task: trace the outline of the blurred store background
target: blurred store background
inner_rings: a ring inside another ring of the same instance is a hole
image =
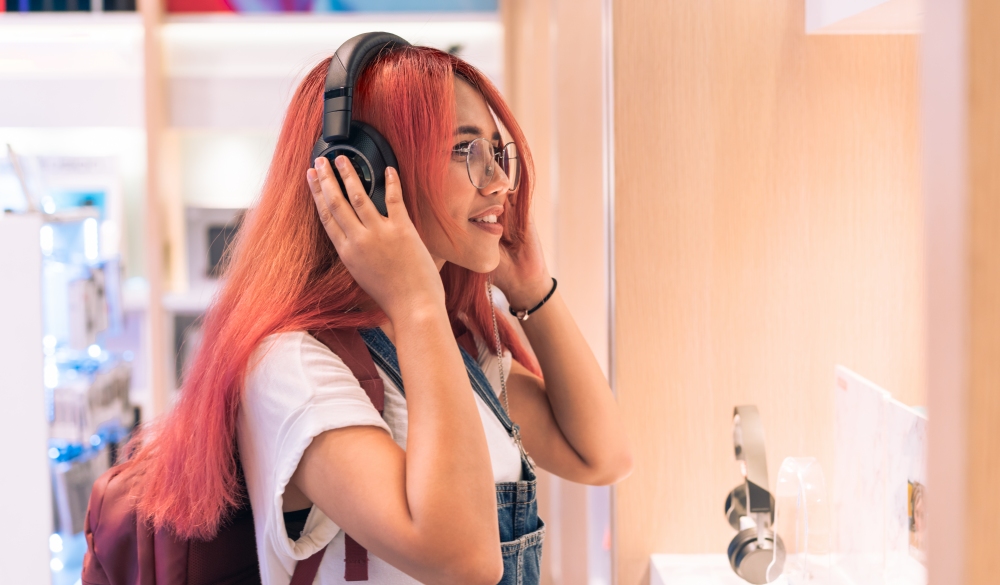
[[[0,294],[0,351],[13,366],[0,375],[0,439],[22,445],[9,460],[0,489],[0,525],[21,527],[1,537],[4,582],[80,584],[84,514],[93,480],[111,465],[118,447],[133,427],[169,409],[199,336],[200,319],[218,287],[220,260],[246,209],[254,204],[270,159],[287,102],[300,77],[345,40],[363,31],[382,30],[457,54],[479,68],[505,92],[535,148],[541,182],[536,198],[536,220],[554,271],[558,271],[552,137],[555,72],[547,4],[508,0],[139,0],[1,0],[0,7],[0,231],[0,272],[17,275]],[[547,583],[610,583],[610,488],[586,488],[542,477],[541,510],[551,528],[544,561]],[[586,165],[592,226],[605,235],[606,149],[599,138],[594,149],[574,164]],[[591,58],[589,80],[568,71],[563,75],[590,85],[589,117],[600,134],[604,120],[602,43],[597,42],[572,61]],[[607,289],[592,286],[576,304],[603,303],[601,311],[587,309],[582,324],[607,368]],[[588,237],[594,261],[576,279],[607,284],[607,239]],[[600,42],[602,2],[589,2],[584,32]],[[23,413],[45,413],[34,420]],[[567,1],[564,12],[578,9]]]
[[[837,484],[837,465],[836,366],[844,365],[928,415],[927,445],[927,551],[900,550],[927,565],[925,583],[993,585],[999,572],[996,484],[1000,479],[1000,311],[995,310],[1000,289],[1000,98],[1000,3],[992,0],[105,0],[0,0],[0,447],[0,583],[70,585],[79,582],[83,516],[90,488],[133,426],[168,411],[199,335],[199,319],[216,291],[222,254],[261,187],[290,91],[306,71],[357,32],[381,30],[461,55],[500,86],[531,145],[536,167],[532,212],[551,271],[570,310],[611,382],[634,448],[635,472],[615,487],[589,487],[539,473],[539,511],[547,526],[541,581],[547,585],[633,585],[671,581],[655,564],[670,556],[686,581],[689,560],[707,561],[721,583],[734,582],[726,549],[734,534],[722,506],[734,483],[733,406],[757,404],[766,430],[771,479],[785,457],[815,456]],[[876,561],[870,583],[890,583],[882,517],[843,505],[859,522],[832,526],[832,534],[874,542],[873,548],[848,548]]]

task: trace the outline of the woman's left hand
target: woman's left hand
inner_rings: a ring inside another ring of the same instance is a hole
[[[516,253],[503,245],[500,246],[500,262],[492,274],[494,284],[500,288],[515,311],[529,309],[542,300],[552,287],[552,281],[544,257],[539,238],[532,219],[529,215],[526,237],[521,247]]]

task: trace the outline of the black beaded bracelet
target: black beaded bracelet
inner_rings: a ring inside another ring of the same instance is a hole
[[[508,308],[511,314],[521,321],[526,321],[528,317],[542,307],[551,297],[555,291],[557,286],[557,281],[553,276],[552,280],[553,284],[551,289],[548,293],[538,304],[531,308],[526,310],[516,311],[512,307]]]

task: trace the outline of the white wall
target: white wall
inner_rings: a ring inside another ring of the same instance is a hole
[[[0,290],[0,404],[0,443],[4,448],[4,469],[0,482],[0,570],[5,583],[41,584],[50,582],[48,541],[53,523],[50,478],[47,454],[48,428],[44,400],[41,317],[41,257],[39,233],[42,223],[39,215],[0,215],[0,274],[5,284]]]

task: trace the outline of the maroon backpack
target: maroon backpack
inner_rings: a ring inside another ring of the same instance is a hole
[[[104,473],[94,484],[85,521],[85,534],[88,547],[83,563],[82,580],[83,585],[238,585],[261,584],[252,511],[248,503],[233,513],[212,540],[181,539],[167,529],[154,530],[144,523],[139,523],[129,495],[134,482],[143,480],[123,471],[118,465]],[[367,348],[357,329],[316,332],[312,334],[342,359],[358,380],[381,415],[384,405],[384,386]],[[368,577],[367,550],[345,534],[345,581],[366,581]],[[326,547],[297,564],[290,585],[310,585],[314,580]]]

